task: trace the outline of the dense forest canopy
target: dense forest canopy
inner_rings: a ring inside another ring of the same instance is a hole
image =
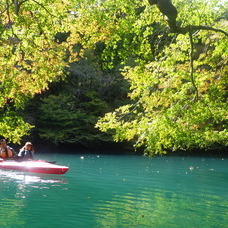
[[[106,141],[111,139],[107,136],[112,135],[115,141],[130,141],[137,147],[143,147],[148,155],[161,154],[167,151],[186,150],[200,148],[206,149],[226,147],[228,143],[227,116],[228,39],[227,30],[228,24],[227,3],[219,0],[191,1],[175,0],[177,1],[158,0],[84,1],[44,1],[27,0],[23,1],[4,1],[0,8],[0,51],[1,55],[0,100],[0,135],[18,143],[24,135],[28,134],[33,126],[39,136],[58,143],[72,143],[95,140]],[[28,106],[32,106],[33,111],[24,111]],[[28,102],[33,98],[33,103]],[[43,92],[49,88],[49,92]],[[106,133],[100,133],[98,129]]]

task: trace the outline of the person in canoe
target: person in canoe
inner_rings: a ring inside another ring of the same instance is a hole
[[[15,150],[11,147],[8,146],[5,139],[1,139],[0,142],[0,158],[3,159],[13,159],[16,155]]]
[[[33,144],[30,142],[26,142],[24,146],[21,148],[17,157],[20,159],[25,160],[33,160],[34,158],[34,151]]]

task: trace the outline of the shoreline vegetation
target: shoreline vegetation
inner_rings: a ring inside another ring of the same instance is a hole
[[[170,154],[214,154],[226,153],[228,145],[228,104],[227,100],[228,62],[227,54],[228,38],[227,28],[228,18],[227,13],[228,3],[217,0],[210,1],[206,4],[199,0],[194,0],[190,3],[183,0],[152,0],[144,1],[116,0],[114,6],[111,0],[99,2],[89,0],[81,2],[56,0],[55,3],[41,0],[38,4],[36,1],[17,1],[2,3],[0,7],[0,65],[1,72],[0,85],[0,137],[7,139],[8,143],[18,145],[28,139],[37,145],[44,144],[51,148],[81,148],[109,150],[129,151],[150,156]]]
[[[132,146],[127,143],[108,143],[105,145],[99,145],[99,147],[87,147],[80,145],[68,145],[70,144],[54,145],[56,144],[40,141],[34,141],[34,145],[36,149],[37,154],[51,153],[72,154],[84,154],[91,155],[89,154],[110,155],[117,155],[117,156],[121,155],[144,156],[144,150],[142,149],[135,150]],[[182,151],[181,150],[173,152],[174,151],[167,151],[167,153],[162,155],[153,155],[148,157],[165,156],[178,156],[201,157],[224,157],[224,158],[228,157],[228,147],[223,148],[206,150],[202,149],[198,149]],[[17,144],[12,144],[14,149],[18,152],[21,146]]]

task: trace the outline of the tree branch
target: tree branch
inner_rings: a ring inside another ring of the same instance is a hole
[[[18,0],[14,0],[13,2],[15,6],[15,12],[17,16],[19,13],[20,8],[23,3],[29,0],[24,0],[20,2]]]
[[[6,2],[6,6],[7,5],[5,9],[4,10],[0,12],[0,14],[4,14],[3,13],[8,10],[8,8],[14,3],[9,4],[7,0]]]
[[[40,3],[35,0],[31,0],[43,8],[46,12],[52,16],[55,16],[53,15],[48,11],[44,5]]]
[[[190,25],[184,27],[180,27],[175,25],[176,26],[171,26],[173,25],[169,23],[170,28],[171,28],[170,32],[175,33],[183,34],[187,34],[187,33],[199,30],[209,30],[222,33],[226,36],[228,37],[228,33],[225,31],[224,30],[211,27],[207,26],[200,26],[202,25],[198,26]]]
[[[198,25],[200,26],[189,25],[184,27],[178,26],[176,22],[176,18],[178,13],[175,6],[172,4],[171,0],[148,0],[150,5],[152,5],[156,4],[161,13],[165,15],[168,19],[167,21],[169,25],[171,34],[172,33],[181,34],[189,34],[190,42],[190,54],[189,52],[190,58],[190,75],[192,84],[195,90],[195,96],[194,100],[197,101],[198,99],[199,94],[198,93],[198,89],[195,83],[194,76],[194,62],[193,58],[194,46],[192,35],[195,31],[200,30],[208,30],[222,33],[227,37],[228,37],[228,33],[225,31],[221,29],[213,28],[213,27]]]
[[[8,22],[11,23],[11,20],[9,8],[11,4],[10,5],[8,0],[6,2],[7,8],[6,9],[8,18]]]
[[[192,84],[195,90],[195,96],[194,100],[197,101],[198,99],[198,89],[195,83],[194,76],[194,62],[193,58],[194,46],[192,35],[192,31],[189,32],[190,44],[190,54],[189,52],[190,58],[190,75]]]
[[[215,28],[206,26],[199,26],[189,25],[185,27],[181,27],[177,25],[176,20],[176,19],[178,12],[176,8],[172,3],[171,0],[148,0],[150,5],[156,5],[161,13],[168,17],[168,23],[171,30],[169,32],[183,34],[187,34],[187,33],[199,30],[209,30],[222,33],[226,36],[228,37],[228,33],[227,32],[220,29]]]

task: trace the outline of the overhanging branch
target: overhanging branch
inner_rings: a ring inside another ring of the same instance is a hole
[[[43,8],[49,15],[53,16],[55,15],[52,15],[46,7],[42,4],[35,0],[31,0]]]
[[[167,21],[169,25],[171,34],[172,33],[181,34],[189,34],[190,42],[190,51],[189,55],[190,61],[190,75],[192,84],[195,90],[195,96],[194,100],[197,101],[198,99],[199,94],[198,89],[195,82],[194,75],[194,62],[193,58],[194,46],[192,34],[197,31],[200,30],[206,30],[223,33],[226,37],[228,37],[228,33],[226,31],[208,26],[198,25],[200,26],[190,25],[183,27],[179,26],[176,21],[177,15],[178,13],[176,7],[172,4],[171,0],[148,0],[150,5],[156,5],[161,13],[165,15],[168,19]]]
[[[176,22],[176,20],[178,12],[176,8],[172,3],[171,0],[148,0],[149,4],[152,5],[156,5],[160,12],[165,15],[168,19],[168,23],[171,30],[170,31],[170,32],[180,34],[185,34],[199,30],[209,30],[222,33],[226,36],[228,37],[228,33],[225,31],[221,29],[213,28],[213,27],[198,25],[200,26],[189,25],[185,27],[178,26]]]
[[[195,90],[195,96],[194,100],[197,101],[198,99],[198,89],[195,83],[194,74],[194,62],[193,58],[194,46],[192,35],[192,31],[189,32],[190,44],[190,75],[192,84]]]
[[[226,36],[228,37],[228,33],[225,31],[224,30],[211,27],[207,26],[203,26],[199,25],[199,26],[190,25],[183,27],[173,26],[169,24],[171,29],[170,32],[174,33],[185,34],[199,30],[209,30],[222,33]]]

